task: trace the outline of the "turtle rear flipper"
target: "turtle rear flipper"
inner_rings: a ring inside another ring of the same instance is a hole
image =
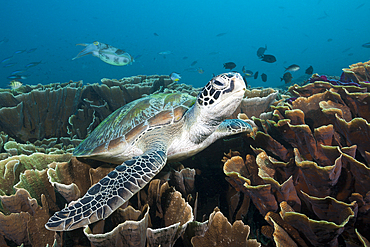
[[[117,167],[111,172],[88,190],[86,194],[75,203],[54,214],[45,225],[47,229],[55,231],[67,231],[76,229],[108,217],[112,213],[146,185],[163,167],[166,163],[167,158],[165,149],[156,147],[156,149],[149,150],[142,155],[135,157],[131,160],[125,162]]]

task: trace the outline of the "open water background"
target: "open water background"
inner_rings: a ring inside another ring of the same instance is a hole
[[[281,84],[280,79],[284,73],[284,67],[294,64],[301,66],[300,70],[292,73],[295,80],[303,75],[306,68],[312,65],[315,73],[331,75],[341,75],[341,69],[360,61],[364,62],[370,60],[370,49],[360,46],[370,41],[369,21],[370,3],[364,0],[342,1],[309,0],[297,1],[256,1],[234,0],[223,1],[207,0],[193,1],[141,0],[129,1],[65,0],[61,1],[53,0],[20,0],[16,1],[3,1],[0,10],[1,31],[0,40],[5,38],[9,41],[0,44],[0,60],[13,55],[11,60],[0,64],[0,87],[7,87],[10,80],[6,78],[15,70],[22,70],[27,63],[42,61],[42,63],[22,73],[28,76],[22,83],[32,84],[73,81],[82,80],[86,83],[100,82],[101,78],[120,78],[134,75],[169,74],[174,71],[180,73],[182,77],[181,82],[201,88],[215,74],[228,71],[223,68],[224,62],[234,62],[237,66],[234,70],[241,72],[242,66],[254,72],[265,73],[268,77],[267,82],[262,82],[261,78],[247,80],[251,86],[277,86]],[[118,67],[110,65],[91,55],[71,61],[84,47],[74,45],[78,43],[91,43],[98,41],[123,49],[137,59],[132,65]],[[268,45],[265,53],[275,55],[278,61],[272,64],[261,61],[256,54],[258,47]],[[203,75],[193,71],[185,71],[194,60],[198,62],[192,67],[204,69]],[[38,48],[31,53],[14,54],[15,50]],[[163,51],[172,51],[168,56],[158,55]],[[3,68],[9,62],[16,63],[13,67]]]

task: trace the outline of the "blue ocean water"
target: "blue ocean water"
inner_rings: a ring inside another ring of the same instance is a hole
[[[100,82],[102,78],[120,78],[134,75],[169,74],[174,71],[180,73],[182,77],[181,82],[201,87],[215,74],[229,71],[223,68],[225,62],[234,62],[237,66],[234,70],[241,72],[243,65],[247,69],[267,74],[267,81],[263,83],[259,76],[256,80],[248,77],[248,83],[252,86],[281,86],[280,78],[284,73],[284,67],[297,63],[302,69],[292,73],[294,78],[304,75],[306,68],[312,65],[315,73],[331,75],[341,75],[341,69],[353,63],[368,61],[370,57],[370,49],[360,46],[370,41],[368,18],[370,3],[363,0],[345,1],[306,0],[302,1],[247,1],[239,0],[217,1],[212,0],[194,1],[143,0],[127,1],[41,0],[37,1],[20,0],[18,1],[3,1],[0,16],[2,27],[0,34],[0,60],[11,57],[8,61],[0,63],[0,87],[7,87],[10,80],[6,78],[15,70],[23,70],[28,63],[43,61],[22,73],[28,77],[21,82],[29,84],[75,81],[82,80],[86,83]],[[109,65],[90,55],[71,61],[84,47],[75,45],[79,43],[90,43],[98,41],[123,49],[137,59],[132,65],[120,67]],[[256,54],[257,48],[267,45],[266,54],[276,55],[277,61],[271,64],[261,61]],[[197,73],[196,68],[203,68],[204,74]],[[164,51],[171,51],[168,55],[157,54]],[[33,48],[37,48],[34,52],[26,53]],[[25,53],[14,54],[25,49]],[[10,62],[13,66],[4,68]]]

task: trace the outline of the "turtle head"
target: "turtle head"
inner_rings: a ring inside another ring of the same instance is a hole
[[[241,102],[243,98],[246,86],[242,77],[239,73],[231,72],[227,73],[224,73],[214,77],[208,83],[198,95],[197,100],[197,104],[201,111],[203,115],[207,115],[207,118],[215,120],[222,121],[228,117],[234,112]]]

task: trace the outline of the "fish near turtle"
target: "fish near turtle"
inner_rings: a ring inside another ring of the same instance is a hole
[[[289,71],[294,72],[299,70],[300,68],[300,66],[295,64],[293,64],[285,68],[285,71]]]
[[[291,82],[293,78],[292,74],[290,72],[286,72],[286,74],[285,72],[282,78],[280,78],[282,82],[284,79],[285,84],[287,84]]]
[[[312,66],[310,66],[305,70],[305,74],[312,75],[314,70]]]
[[[216,76],[209,81],[196,98],[188,94],[180,93],[154,94],[137,100],[125,105],[118,109],[109,116],[75,149],[73,155],[77,157],[84,157],[119,164],[115,169],[88,190],[84,196],[53,215],[45,225],[47,229],[55,231],[67,231],[79,228],[107,217],[145,186],[165,165],[167,161],[171,162],[181,160],[192,156],[204,149],[218,139],[243,132],[252,133],[252,120],[227,119],[236,109],[242,101],[246,87],[242,77],[239,73],[230,72]]]
[[[267,45],[264,46],[266,47],[259,47],[257,51],[257,55],[259,58],[263,58],[263,56],[265,52],[267,49]]]
[[[263,82],[266,82],[267,80],[267,76],[264,72],[262,75],[261,73],[261,78]]]
[[[264,55],[260,58],[262,58],[261,62],[262,61],[269,63],[273,63],[277,61],[275,56],[273,55]]]
[[[79,45],[86,46],[86,48],[84,49],[75,57],[72,60],[91,54],[96,57],[98,57],[104,62],[112,65],[119,66],[124,66],[130,64],[134,61],[133,57],[128,53],[120,49],[114,47],[110,45],[96,41],[90,44],[88,43],[76,44]]]
[[[223,65],[225,69],[230,69],[230,70],[235,68],[236,66],[237,65],[233,62],[226,62],[228,63],[224,63],[224,65]]]

